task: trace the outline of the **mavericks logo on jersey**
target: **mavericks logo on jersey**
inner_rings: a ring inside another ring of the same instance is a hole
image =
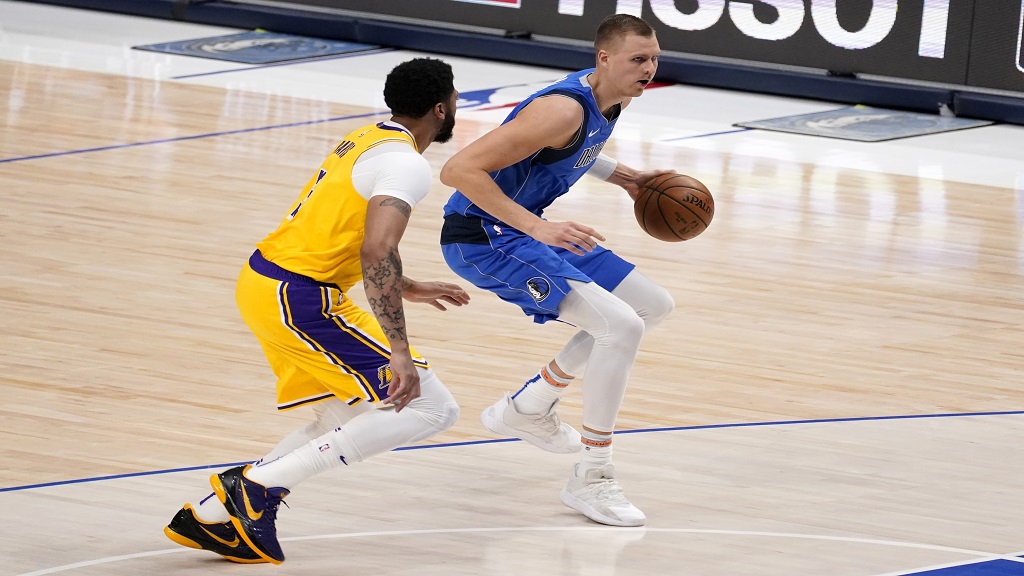
[[[587,166],[593,162],[601,152],[606,142],[605,140],[584,150],[581,154],[579,159],[573,168],[579,168]]]
[[[535,277],[530,279],[526,282],[526,286],[532,298],[538,303],[544,300],[550,292],[550,284],[546,279],[539,277]]]

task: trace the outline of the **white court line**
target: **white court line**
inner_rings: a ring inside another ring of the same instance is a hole
[[[387,536],[511,532],[580,532],[584,531],[621,532],[653,532],[691,534],[707,534],[819,540],[911,548],[963,554],[979,557],[962,564],[975,563],[979,561],[1003,559],[1024,562],[1022,559],[1005,555],[959,548],[910,542],[851,537],[775,532],[732,530],[662,528],[566,527],[497,527],[485,528],[429,529],[328,534],[282,538],[281,542]],[[70,571],[75,569],[110,563],[194,550],[183,547],[103,558],[48,568],[18,575],[23,576],[40,576]],[[908,572],[890,573],[894,576]]]

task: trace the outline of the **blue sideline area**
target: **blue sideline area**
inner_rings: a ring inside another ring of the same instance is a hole
[[[593,54],[591,48],[420,25],[393,23],[381,20],[215,0],[32,0],[39,3],[246,29],[262,29],[275,32],[378,45],[442,54],[447,54],[572,70],[593,66]],[[727,64],[667,55],[660,62],[658,80],[678,83],[901,110],[936,113],[945,104],[958,116],[1024,125],[1024,96],[1003,96],[963,89],[938,88],[849,77],[797,72],[738,64]]]
[[[919,572],[907,573],[907,576],[1024,576],[1024,563],[1010,560],[999,559],[963,565]]]

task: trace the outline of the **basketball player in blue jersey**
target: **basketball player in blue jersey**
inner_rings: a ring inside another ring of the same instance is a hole
[[[241,315],[258,340],[277,379],[278,409],[312,405],[316,420],[288,436],[256,464],[233,468],[210,477],[214,493],[195,506],[186,503],[165,529],[165,535],[180,545],[213,551],[234,562],[280,564],[285,559],[276,535],[276,513],[282,500],[296,484],[320,472],[356,462],[439,433],[454,424],[460,412],[454,398],[408,341],[402,298],[439,307],[468,304],[468,294],[457,285],[443,282],[418,282],[404,276],[398,248],[414,206],[427,195],[433,177],[423,153],[432,142],[445,142],[453,136],[457,95],[450,66],[438,59],[418,58],[398,65],[387,76],[383,96],[393,115],[389,121],[367,126],[348,134],[319,167],[275,231],[260,242],[239,275],[236,297]],[[355,306],[345,293],[361,279],[373,315]]]
[[[515,394],[504,396],[480,415],[484,425],[496,433],[515,436],[552,452],[581,453],[561,494],[562,502],[597,522],[617,526],[641,526],[646,515],[628,501],[617,483],[611,457],[612,435],[629,376],[644,332],[660,323],[675,306],[671,296],[619,256],[597,244],[604,239],[595,229],[575,222],[554,222],[543,219],[542,212],[586,173],[621,186],[634,200],[642,183],[667,171],[638,171],[600,154],[620,114],[634,97],[640,96],[656,72],[660,49],[653,29],[640,18],[620,13],[605,19],[595,34],[596,68],[576,72],[530,96],[512,111],[504,123],[454,155],[442,168],[442,182],[457,189],[446,205],[440,244],[447,263],[459,276],[517,306],[539,323],[558,319],[581,329],[565,347]],[[574,377],[585,378],[582,435],[559,419],[556,410],[560,397]]]

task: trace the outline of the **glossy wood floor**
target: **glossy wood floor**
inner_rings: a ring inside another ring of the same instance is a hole
[[[672,292],[678,309],[644,344],[620,418],[615,457],[626,494],[650,516],[645,530],[601,528],[559,504],[558,494],[574,458],[548,454],[518,442],[499,442],[478,423],[478,412],[531,374],[573,334],[567,326],[539,326],[493,296],[473,289],[471,306],[446,312],[408,306],[411,336],[461,403],[464,415],[452,430],[418,446],[312,479],[292,493],[278,523],[288,561],[280,567],[231,565],[210,554],[175,547],[160,532],[177,508],[206,494],[208,470],[169,471],[256,459],[310,416],[308,411],[274,413],[273,376],[234,308],[234,278],[254,243],[275,226],[316,165],[347,130],[377,119],[380,108],[0,59],[0,349],[0,574],[291,574],[870,575],[919,573],[929,567],[985,561],[1003,574],[1024,574],[1024,463],[1024,188],[946,180],[941,170],[895,173],[753,152],[809,137],[748,133],[745,147],[645,139],[644,127],[690,89],[670,86],[637,102],[634,122],[605,151],[639,166],[671,166],[705,181],[716,197],[716,219],[704,236],[671,245],[648,238],[636,226],[627,197],[616,188],[588,178],[547,215],[589,223],[608,236],[608,244]],[[450,192],[438,183],[416,212],[402,251],[410,277],[456,281],[436,247],[441,207]],[[454,142],[430,147],[426,155],[437,171],[448,156],[494,125],[502,113],[461,111]],[[914,151],[897,143],[856,149],[882,163]],[[560,412],[578,426],[581,390],[571,389]],[[988,138],[1024,142],[1024,128],[993,126]]]

